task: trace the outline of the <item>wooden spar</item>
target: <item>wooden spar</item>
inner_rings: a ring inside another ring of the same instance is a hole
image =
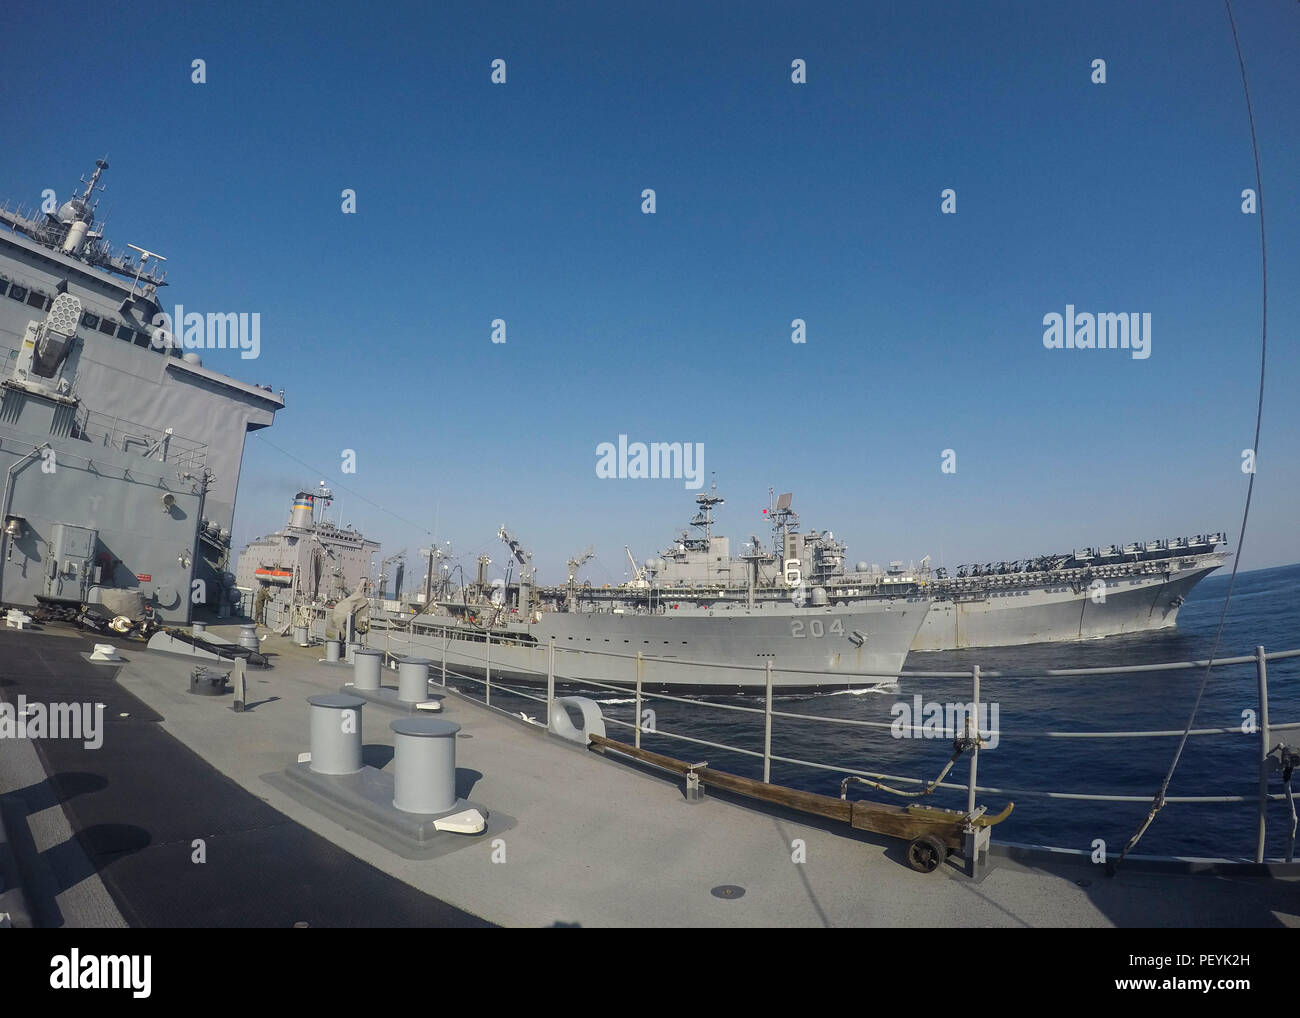
[[[603,750],[610,750],[684,776],[693,771],[705,785],[850,824],[853,828],[909,840],[932,834],[951,848],[962,849],[966,813],[942,808],[916,805],[898,806],[859,800],[851,802],[846,800],[771,784],[705,767],[695,767],[683,761],[596,735],[590,735],[590,745]],[[974,822],[977,827],[993,826],[1005,819],[1014,806],[1010,803],[994,817],[980,816]]]
[[[590,735],[591,744],[603,749],[609,749],[685,776],[692,768],[705,785],[748,796],[843,822],[850,822],[852,804],[841,799],[769,784],[705,767],[695,768],[685,762],[596,735]]]

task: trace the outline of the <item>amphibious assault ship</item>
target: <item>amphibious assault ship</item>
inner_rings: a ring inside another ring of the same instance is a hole
[[[714,605],[808,599],[813,605],[860,606],[880,599],[926,606],[926,616],[910,649],[931,651],[1072,641],[1175,627],[1178,612],[1192,586],[1226,561],[1224,533],[1084,549],[1014,561],[959,566],[951,576],[945,568],[931,568],[927,556],[917,568],[893,561],[886,570],[860,561],[852,571],[846,569],[846,546],[829,531],[801,532],[791,493],[781,494],[765,511],[773,529],[772,552],[764,552],[759,537],[752,536],[743,555],[732,557],[729,539],[712,534],[714,507],[725,501],[714,492],[696,497],[695,536],[685,531],[657,557],[638,567],[630,586],[652,590],[655,598],[679,601],[705,599]],[[583,589],[582,597],[596,602],[623,597],[623,591]]]
[[[235,601],[234,576],[228,569],[231,524],[246,433],[271,425],[284,396],[204,367],[197,351],[184,352],[169,330],[159,328],[162,256],[128,244],[136,252],[111,250],[96,219],[96,196],[109,163],[99,159],[89,180],[61,205],[49,197],[40,210],[0,208],[0,464],[4,474],[0,560],[0,603],[29,607],[41,599],[147,605],[158,619],[184,622],[196,607],[224,617]]]

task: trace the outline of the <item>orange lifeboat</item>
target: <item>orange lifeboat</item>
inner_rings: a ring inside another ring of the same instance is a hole
[[[256,578],[280,585],[288,585],[292,583],[293,571],[275,566],[257,568],[254,574]]]

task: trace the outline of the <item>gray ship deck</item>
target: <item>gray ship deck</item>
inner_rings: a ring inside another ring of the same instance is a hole
[[[971,881],[952,865],[925,876],[906,868],[902,843],[765,812],[711,794],[702,804],[687,804],[673,780],[578,748],[452,694],[444,700],[447,716],[463,725],[457,747],[458,791],[508,819],[505,863],[494,865],[489,841],[472,839],[433,861],[405,860],[299,804],[266,781],[308,748],[308,696],[337,690],[351,670],[317,663],[320,654],[269,636],[274,668],[249,672],[251,712],[236,716],[225,699],[188,694],[188,661],[123,644],[126,663],[113,679],[65,680],[91,642],[52,630],[41,634],[0,633],[6,698],[79,699],[95,695],[109,705],[106,748],[66,760],[42,746],[64,806],[58,811],[47,790],[30,796],[39,810],[25,820],[5,810],[15,845],[28,841],[51,862],[65,814],[91,852],[88,864],[64,860],[65,879],[57,903],[62,922],[72,926],[122,923],[100,883],[106,884],[130,922],[280,924],[309,919],[313,901],[328,894],[337,907],[312,912],[319,924],[380,925],[474,922],[470,915],[510,926],[1017,926],[1268,927],[1300,925],[1300,879],[1158,873],[1130,864],[1113,879],[1075,861],[996,858],[981,881]],[[228,893],[188,862],[188,849],[149,879],[165,844],[208,836],[209,865],[224,854],[224,875],[245,880]],[[362,717],[367,761],[391,767],[391,712],[371,703]],[[19,757],[31,744],[0,745],[0,793],[37,787]],[[270,907],[258,900],[259,888],[293,873]],[[105,829],[139,829],[135,836],[109,846],[95,839]],[[120,793],[101,809],[82,808],[104,792],[102,780]],[[725,900],[709,893],[718,885],[740,885],[744,896]],[[791,840],[806,842],[807,863],[791,863]],[[171,901],[170,912],[155,912],[160,882]],[[115,723],[121,709],[136,714],[128,723]]]

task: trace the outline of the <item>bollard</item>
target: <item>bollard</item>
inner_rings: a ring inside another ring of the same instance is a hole
[[[336,640],[327,640],[325,643],[325,652],[326,654],[325,661],[331,663],[339,663],[340,659],[340,641]]]
[[[309,647],[308,626],[299,625],[294,627],[294,640],[295,644],[301,647]]]
[[[378,691],[382,685],[380,680],[383,652],[360,648],[355,651],[354,662],[354,686],[359,690],[374,692]]]
[[[246,649],[256,651],[259,647],[259,643],[256,625],[245,625],[240,628],[239,646]]]
[[[207,626],[205,622],[200,622],[196,621],[192,623],[192,635],[195,637],[202,637],[206,632]]]
[[[247,700],[246,665],[244,659],[238,658],[235,662],[229,678],[234,688],[234,697],[233,710],[237,713],[244,712]]]
[[[419,703],[428,699],[429,666],[431,662],[426,659],[413,657],[400,661],[398,667],[398,700],[405,703]]]
[[[453,722],[433,718],[417,717],[390,722],[390,728],[395,734],[394,789],[394,806],[404,812],[420,814],[446,813],[454,809],[457,802],[455,786],[455,738],[461,727]]]
[[[350,774],[362,770],[362,724],[361,709],[365,702],[362,698],[345,694],[323,694],[307,698],[311,708],[310,742],[311,752],[310,770],[322,774]]]

